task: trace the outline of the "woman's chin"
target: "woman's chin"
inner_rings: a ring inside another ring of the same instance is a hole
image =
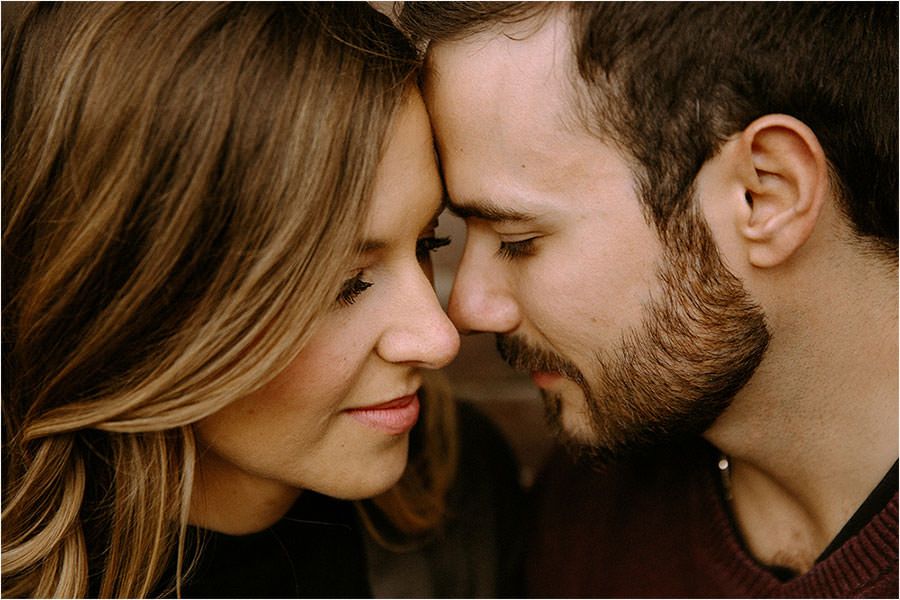
[[[401,444],[376,459],[367,461],[357,469],[347,472],[331,481],[323,481],[320,485],[312,486],[313,491],[334,497],[349,500],[357,500],[369,498],[380,495],[388,490],[398,482],[406,469],[408,453],[408,440],[407,443]]]

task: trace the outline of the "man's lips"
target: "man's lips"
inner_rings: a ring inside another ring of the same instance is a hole
[[[419,415],[420,405],[417,394],[413,394],[375,405],[353,409],[343,411],[350,417],[374,429],[393,435],[407,433],[416,423]]]
[[[562,374],[554,372],[532,371],[530,375],[535,384],[542,389],[547,389],[551,387],[560,380],[564,378]]]

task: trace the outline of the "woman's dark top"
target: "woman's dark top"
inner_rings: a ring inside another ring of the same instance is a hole
[[[308,491],[303,493],[285,517],[269,528],[254,534],[235,536],[190,528],[193,543],[198,535],[204,538],[201,557],[196,571],[182,587],[182,596],[188,598],[285,598],[289,597],[356,598],[372,597],[366,574],[360,526],[352,504]]]

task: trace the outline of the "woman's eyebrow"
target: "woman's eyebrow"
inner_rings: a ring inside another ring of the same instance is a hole
[[[359,254],[373,253],[383,250],[389,246],[389,242],[385,240],[376,238],[366,239],[357,244],[356,251]],[[448,204],[446,198],[444,198],[434,212],[428,222],[429,225],[437,225],[440,214],[447,208]]]
[[[368,239],[358,243],[356,250],[358,254],[363,254],[376,252],[382,250],[388,246],[388,241],[377,239]]]

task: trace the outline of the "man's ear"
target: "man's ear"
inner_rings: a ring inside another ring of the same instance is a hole
[[[736,154],[743,163],[738,170],[746,190],[745,195],[748,206],[739,223],[739,230],[747,245],[749,262],[755,266],[765,268],[779,265],[792,256],[810,238],[829,194],[828,167],[824,152],[812,130],[796,118],[779,114],[770,114],[755,120],[742,131],[734,141],[740,146]]]

